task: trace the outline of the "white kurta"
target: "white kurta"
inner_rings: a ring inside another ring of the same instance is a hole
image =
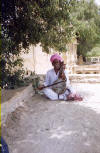
[[[53,84],[58,78],[59,74],[59,72],[56,74],[54,69],[52,69],[47,72],[44,84],[46,86]],[[58,94],[55,92],[49,87],[50,88],[46,88],[43,90],[45,95],[50,99],[53,100],[58,100]],[[66,80],[66,85],[67,89],[70,89],[71,93],[74,93],[74,91],[71,86],[70,83],[70,81],[68,75],[67,70],[64,71],[66,78],[67,82]],[[65,93],[60,95],[59,98],[59,99],[66,100],[67,100],[67,96],[69,93],[66,89]]]

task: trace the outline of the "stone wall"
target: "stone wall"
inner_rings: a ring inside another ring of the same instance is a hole
[[[27,71],[31,72],[31,71],[36,73],[37,74],[45,74],[48,70],[52,68],[52,65],[50,61],[50,58],[52,54],[56,53],[57,52],[51,49],[51,53],[49,54],[45,53],[40,45],[39,43],[37,46],[30,46],[29,53],[27,54],[22,53],[21,56],[23,58],[24,64],[24,69]],[[73,73],[73,68],[75,64],[76,66],[77,60],[77,42],[75,39],[72,43],[68,44],[67,45],[67,52],[63,53],[59,53],[62,57],[63,58],[66,65],[67,70],[68,68],[69,73]]]
[[[63,57],[65,64],[66,62],[66,67],[69,73],[69,74],[73,74],[74,72],[74,67],[77,63],[77,41],[78,40],[74,39],[73,38],[72,43],[67,44],[67,52],[66,53],[62,53],[62,57]]]
[[[93,64],[89,65],[78,65],[74,66],[74,74],[100,74],[100,64]]]
[[[52,56],[42,51],[42,47],[38,44],[36,47],[32,46],[30,46],[29,51],[29,53],[27,54],[22,53],[21,56],[22,57],[24,62],[23,63],[25,71],[28,71],[30,75],[31,72],[35,72],[37,74],[45,74],[48,69],[52,68],[52,66],[50,62],[50,56]]]
[[[49,54],[48,54],[42,51],[42,47],[40,45],[36,45],[38,46],[34,47],[33,53],[34,55],[34,66],[36,74],[45,74],[48,70],[49,69],[53,68],[52,67],[52,65],[50,61],[50,58],[52,54],[53,53]]]

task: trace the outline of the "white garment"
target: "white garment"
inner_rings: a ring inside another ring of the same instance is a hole
[[[56,75],[56,73],[54,69],[52,69],[48,71],[46,75],[46,78],[44,84],[46,86],[53,84],[58,78],[59,74],[59,71]],[[43,91],[44,93],[49,99],[54,100],[58,100],[58,94],[55,92],[49,87],[50,88],[45,88]],[[66,70],[64,71],[66,78],[67,82],[66,80],[66,85],[67,89],[70,89],[71,93],[74,93],[74,91],[71,86],[70,83],[70,82],[67,71]],[[59,98],[59,99],[63,100],[67,100],[67,96],[69,93],[66,89],[65,93],[60,95]]]

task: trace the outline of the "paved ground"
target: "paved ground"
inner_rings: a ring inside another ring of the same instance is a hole
[[[14,111],[13,113],[9,114],[6,123],[6,127],[4,128],[3,126],[2,132],[9,146],[10,152],[11,153],[100,153],[100,84],[74,84],[75,89],[83,95],[84,95],[84,101],[82,102],[66,102],[62,101],[56,102],[58,101],[51,101],[39,95],[38,95],[34,97],[30,94],[30,98],[29,99],[25,101],[24,106],[21,106]]]

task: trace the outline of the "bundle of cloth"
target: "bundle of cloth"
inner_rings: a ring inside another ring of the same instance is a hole
[[[2,136],[1,138],[0,149],[2,153],[9,153],[8,145],[7,144],[3,138]]]

